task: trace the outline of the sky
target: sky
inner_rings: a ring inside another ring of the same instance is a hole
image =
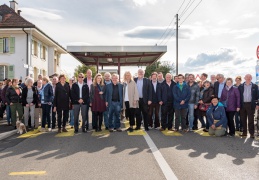
[[[17,0],[19,7],[22,11],[21,15],[25,18],[33,23],[58,42],[65,48],[70,45],[167,45],[167,52],[160,60],[175,63],[176,55],[175,30],[175,14],[178,13],[180,18],[179,37],[179,73],[189,73],[200,74],[204,72],[210,74],[222,73],[227,77],[243,76],[251,72],[255,81],[256,49],[259,44],[259,23],[258,19],[259,13],[258,9],[259,5],[259,0],[201,0],[159,0],[66,0]],[[76,66],[80,64],[77,60],[68,55],[62,55],[62,68],[72,75]],[[191,12],[199,2],[200,4],[191,14]],[[131,69],[137,72],[137,66]],[[4,0],[4,3],[9,4],[9,0]]]

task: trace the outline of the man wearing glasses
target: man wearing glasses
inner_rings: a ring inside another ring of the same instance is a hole
[[[82,132],[86,132],[85,124],[87,119],[86,120],[87,112],[87,106],[89,103],[89,88],[87,84],[83,81],[84,77],[84,74],[82,73],[81,72],[78,76],[78,82],[73,84],[72,86],[71,93],[71,99],[73,107],[74,113],[74,123],[75,133],[78,133],[79,123],[78,124],[79,118],[79,114],[81,108],[82,122]]]

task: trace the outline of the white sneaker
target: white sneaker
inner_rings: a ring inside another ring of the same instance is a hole
[[[50,128],[48,128],[48,132],[51,132],[53,130]]]

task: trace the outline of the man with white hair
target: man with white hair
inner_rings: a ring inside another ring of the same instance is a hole
[[[259,109],[258,102],[257,102],[259,98],[258,87],[257,85],[252,83],[252,76],[251,74],[247,74],[244,79],[245,79],[245,82],[238,87],[238,88],[240,92],[240,99],[241,103],[240,116],[243,126],[243,134],[242,132],[241,136],[247,136],[247,119],[248,121],[248,127],[250,135],[250,138],[254,138],[254,120],[255,108],[258,109]]]
[[[108,106],[106,111],[103,113],[104,119],[105,129],[108,130],[109,128],[109,116],[108,118],[109,112],[109,106]],[[106,86],[110,84],[111,84],[111,74],[108,72],[107,71],[104,75],[104,83]]]
[[[56,85],[59,81],[57,76],[55,76],[52,78],[52,82],[53,96],[54,96],[53,98],[54,100],[55,94]],[[55,129],[56,125],[56,112],[53,112],[53,108],[54,110],[53,105],[52,103],[52,111],[51,109],[52,117],[51,115],[52,119],[52,129]],[[48,126],[49,130],[51,130],[50,127],[49,128]]]
[[[222,74],[217,74],[218,79],[219,80],[215,82],[214,85],[214,96],[219,98],[220,100],[221,96],[223,89],[225,86],[226,85],[224,75]]]
[[[135,130],[139,130],[141,125],[142,119],[143,116],[144,122],[144,126],[146,131],[148,131],[149,130],[148,125],[148,107],[152,102],[152,88],[150,80],[144,77],[145,71],[141,69],[139,69],[138,72],[138,77],[133,79],[136,82],[139,96],[139,108],[136,109],[136,122],[137,126],[136,126]]]

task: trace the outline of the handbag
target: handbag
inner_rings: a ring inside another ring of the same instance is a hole
[[[202,104],[199,104],[199,110],[206,112],[211,104],[212,103],[206,103]]]

